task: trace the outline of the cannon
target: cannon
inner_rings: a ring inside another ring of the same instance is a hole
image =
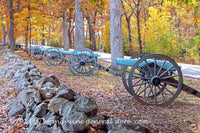
[[[87,76],[93,73],[96,68],[103,70],[113,75],[122,77],[122,81],[125,88],[137,101],[143,104],[163,106],[170,104],[171,102],[175,100],[182,90],[187,92],[200,98],[200,92],[184,84],[183,83],[183,78],[181,70],[181,66],[178,65],[174,60],[167,56],[160,54],[141,54],[135,55],[129,59],[119,58],[116,59],[116,64],[124,66],[122,73],[117,72],[98,63],[97,60],[99,55],[91,50],[86,48],[79,49],[74,51],[63,51],[59,49],[53,48],[49,49],[43,50],[40,51],[45,51],[43,54],[43,59],[47,61],[50,64],[54,64],[54,66],[59,65],[63,62],[67,60],[69,69],[74,75],[81,76]],[[69,55],[68,60],[62,55]]]

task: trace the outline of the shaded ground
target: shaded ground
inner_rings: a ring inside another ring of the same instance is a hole
[[[110,116],[117,116],[128,119],[132,120],[132,121],[143,125],[150,129],[154,132],[185,132],[189,133],[196,132],[196,133],[200,132],[200,99],[184,92],[182,92],[174,102],[168,106],[164,107],[145,106],[140,104],[136,102],[132,96],[126,91],[123,85],[120,77],[115,77],[105,72],[100,70],[96,70],[92,75],[84,77],[75,76],[70,72],[66,62],[61,65],[56,67],[50,66],[46,66],[43,61],[32,61],[39,69],[42,72],[48,74],[53,74],[58,77],[61,83],[65,83],[72,89],[82,95],[89,95],[96,99],[97,103],[99,107],[99,112],[106,114]],[[14,131],[14,129],[18,131],[24,132],[24,125],[20,126],[22,124],[14,124],[11,122],[18,120],[22,120],[21,116],[10,118],[6,117],[4,109],[13,98],[16,98],[16,95],[12,95],[9,90],[4,88],[3,85],[6,84],[2,80],[0,94],[1,111],[0,114],[0,131],[7,130]],[[184,83],[200,91],[200,80],[187,78],[184,78]],[[29,59],[26,54],[21,52],[16,53],[20,55],[25,59]],[[111,64],[104,62],[100,62],[106,66],[108,66]]]

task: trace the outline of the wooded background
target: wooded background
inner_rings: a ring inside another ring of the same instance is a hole
[[[115,52],[115,49],[122,49],[123,54],[128,55],[134,55],[138,53],[157,53],[164,54],[171,57],[177,61],[196,64],[200,64],[200,27],[200,7],[199,9],[200,4],[199,0],[128,0],[8,0],[0,0],[0,18],[1,22],[0,27],[2,29],[0,32],[0,39],[4,45],[8,41],[11,47],[16,43],[29,44],[47,45],[50,46],[63,47],[67,50],[71,48],[87,47],[95,51],[99,49],[101,44],[104,44],[104,51],[110,53],[112,45]],[[14,51],[14,47],[10,48]]]

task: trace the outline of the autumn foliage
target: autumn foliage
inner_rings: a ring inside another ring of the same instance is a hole
[[[200,64],[200,40],[199,33],[200,19],[199,0],[183,1],[170,1],[166,0],[162,1],[146,0],[121,0],[121,5],[122,12],[121,16],[122,20],[122,30],[124,53],[126,55],[132,55],[143,52],[148,53],[159,53],[167,55],[181,62]],[[13,0],[14,12],[14,25],[15,41],[21,43],[28,44],[34,44],[49,45],[59,47],[63,47],[63,30],[68,30],[69,42],[69,47],[74,48],[75,32],[75,0]],[[84,11],[85,31],[85,40],[86,47],[90,48],[93,50],[99,50],[100,45],[104,43],[104,52],[110,52],[110,5],[109,0],[80,0],[80,9]],[[0,27],[1,29],[0,34],[1,42],[4,38],[6,42],[9,40],[10,21],[9,17],[10,7],[10,1],[4,0],[0,0],[0,18],[1,22]],[[63,29],[62,22],[63,24],[63,11],[67,11],[67,15],[68,29]]]

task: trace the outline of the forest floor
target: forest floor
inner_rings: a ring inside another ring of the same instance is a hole
[[[53,74],[59,79],[61,83],[65,83],[67,85],[76,92],[82,95],[89,95],[95,99],[99,108],[99,113],[102,113],[112,117],[120,117],[131,120],[131,121],[142,125],[146,127],[154,132],[166,133],[171,132],[178,133],[182,132],[193,133],[193,132],[198,133],[200,132],[200,99],[194,96],[182,91],[181,93],[172,104],[163,107],[147,106],[142,105],[134,100],[134,99],[125,89],[123,85],[122,81],[120,77],[115,77],[112,75],[100,70],[96,70],[92,75],[83,77],[74,76],[70,71],[66,62],[61,65],[56,67],[50,66],[46,66],[43,61],[38,61],[32,60],[32,63],[36,65],[42,73],[49,74]],[[25,126],[23,122],[22,116],[8,117],[5,111],[6,106],[14,99],[16,99],[17,95],[9,92],[11,92],[12,88],[5,88],[6,81],[0,81],[0,107],[1,105],[0,114],[0,132],[2,131],[7,132],[11,131],[16,133],[25,131]],[[188,78],[184,77],[184,83],[200,91],[200,80],[196,79]],[[21,51],[18,51],[15,53],[21,56],[26,60],[29,60],[28,55]],[[109,66],[111,63],[100,61],[99,62],[105,66]]]

